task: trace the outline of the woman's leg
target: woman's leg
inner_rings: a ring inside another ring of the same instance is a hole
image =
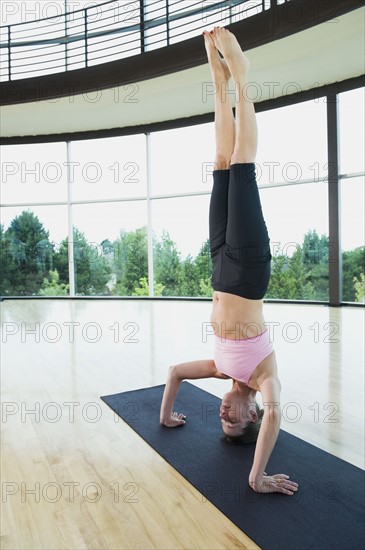
[[[215,87],[215,127],[216,147],[213,177],[213,185],[210,203],[209,216],[209,232],[210,246],[213,262],[213,279],[219,269],[216,260],[216,253],[225,242],[228,214],[228,202],[229,172],[231,157],[233,153],[235,137],[235,126],[231,103],[226,93],[227,85],[231,75],[226,63],[220,56],[215,46],[212,34],[205,32],[204,37],[213,83]]]
[[[216,143],[215,170],[222,170],[229,169],[232,154],[234,150],[235,136],[235,126],[232,108],[230,100],[227,96],[227,85],[231,76],[225,60],[221,59],[214,43],[213,35],[205,31],[204,37],[207,54],[213,82],[215,86],[215,93],[214,97],[215,105],[215,131]]]
[[[224,28],[216,27],[213,33],[213,39],[217,48],[222,54],[226,62],[235,84],[236,102],[236,134],[233,152],[230,164],[255,162],[258,140],[258,135],[255,111],[253,102],[247,97],[247,92],[248,74],[250,65],[249,61],[243,52],[237,40],[233,34]]]
[[[257,184],[254,164],[257,150],[258,134],[254,105],[247,97],[246,91],[248,80],[249,63],[234,35],[224,28],[215,28],[213,35],[215,44],[224,57],[235,83],[236,97],[236,132],[234,148],[231,160],[228,195],[227,211],[226,244],[225,253],[233,262],[226,261],[222,279],[235,281],[239,284],[241,295],[254,299],[256,295],[262,295],[267,286],[270,273],[270,250],[268,233],[262,210]]]

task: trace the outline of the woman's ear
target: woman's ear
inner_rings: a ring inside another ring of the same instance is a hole
[[[259,419],[259,417],[256,410],[254,409],[250,409],[249,414],[250,420],[252,423],[256,423]]]

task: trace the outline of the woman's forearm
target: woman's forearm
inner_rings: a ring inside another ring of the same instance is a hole
[[[186,379],[195,379],[213,377],[218,377],[217,369],[213,360],[198,360],[183,363],[176,365],[170,367],[161,405],[160,414],[160,423],[165,424],[170,421],[174,403],[177,392],[182,381]],[[219,377],[224,377],[224,375],[220,375]]]
[[[165,424],[169,420],[170,420],[176,395],[182,380],[183,379],[179,378],[176,372],[176,368],[173,366],[169,368],[168,374],[168,378],[166,383],[164,392],[161,404],[160,415],[160,423]]]
[[[262,477],[278,436],[281,420],[281,413],[274,408],[271,408],[266,414],[265,412],[256,445],[254,460],[249,477],[249,484],[254,488],[255,483],[261,480]]]

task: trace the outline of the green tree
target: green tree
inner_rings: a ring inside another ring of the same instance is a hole
[[[156,242],[154,248],[154,268],[155,280],[164,286],[163,296],[177,296],[181,295],[180,291],[180,287],[182,280],[182,268],[180,258],[180,254],[177,249],[175,244],[171,239],[168,232],[164,230],[162,234],[162,238],[161,242]]]
[[[139,287],[135,287],[133,294],[133,295],[138,296],[149,296],[149,283],[146,277],[142,277],[140,280],[140,284]],[[154,296],[162,296],[163,290],[163,285],[159,283],[155,283],[154,286]]]
[[[342,297],[343,301],[353,302],[357,301],[356,288],[354,284],[354,277],[361,282],[361,274],[364,274],[365,268],[365,247],[359,247],[350,251],[344,251],[342,254],[343,290],[343,295]]]
[[[8,288],[4,289],[6,294],[21,295],[33,295],[37,294],[43,283],[43,279],[47,276],[49,269],[52,269],[54,248],[52,243],[49,240],[49,233],[34,213],[30,211],[23,211],[20,215],[16,216],[12,221],[9,227],[1,237],[3,250],[2,255],[5,262],[5,273],[6,277],[12,276],[7,279]]]
[[[13,287],[15,279],[17,275],[18,265],[18,261],[14,258],[11,241],[6,237],[3,225],[0,225],[0,294],[3,296],[17,294]]]
[[[208,238],[203,244],[195,260],[197,271],[197,275],[199,282],[199,295],[206,297],[212,297],[213,293],[213,289],[211,285],[212,265],[211,261],[210,246],[210,242]]]
[[[360,280],[356,277],[354,277],[354,284],[356,295],[356,302],[365,302],[365,277],[364,273],[360,273]]]
[[[302,258],[302,249],[298,244],[295,251],[289,260],[289,263],[287,273],[287,277],[290,282],[289,289],[290,287],[290,299],[299,300],[303,300],[303,288],[305,279],[304,268]]]
[[[305,268],[303,261],[303,250],[298,244],[296,250],[290,259],[289,264],[288,275],[292,280],[290,285],[293,290],[293,293],[290,299],[301,300],[313,300],[318,299],[316,295],[316,290],[313,284],[309,279],[309,275]]]
[[[315,266],[322,263],[327,264],[329,256],[329,240],[328,236],[324,235],[319,236],[316,230],[310,230],[304,235],[304,239],[302,247],[303,253],[303,262],[306,267],[310,269]]]
[[[324,235],[319,236],[315,230],[310,230],[304,235],[303,250],[303,263],[306,271],[307,289],[306,291],[303,290],[303,299],[310,289],[310,295],[314,295],[311,299],[327,301],[329,294],[329,240],[328,236]]]
[[[199,283],[200,293],[199,295],[203,297],[212,297],[213,293],[213,289],[211,283],[211,279],[209,278],[202,278]]]
[[[182,296],[200,296],[199,278],[196,265],[196,260],[189,254],[186,259],[181,262],[181,276],[179,288],[180,294]]]
[[[110,293],[106,285],[110,281],[111,269],[107,262],[98,245],[88,242],[84,234],[75,227],[73,232],[74,238],[74,251],[75,273],[75,289],[77,294],[82,295],[105,295]]]
[[[69,284],[59,283],[59,275],[56,269],[54,271],[50,270],[49,275],[50,279],[44,278],[42,287],[39,292],[39,295],[44,296],[64,296],[68,295],[69,291]]]
[[[280,254],[278,248],[278,252],[272,257],[271,276],[268,289],[266,295],[267,298],[278,299],[291,299],[295,293],[295,283],[292,274],[289,269],[289,259],[284,255]]]
[[[204,279],[210,279],[212,271],[210,249],[210,244],[208,238],[203,244],[195,260],[195,264],[197,268],[197,275],[199,280]]]
[[[69,276],[68,255],[69,249],[68,242],[68,238],[64,238],[61,242],[55,252],[53,259],[53,267],[57,272],[59,276],[59,280],[61,284],[69,284]]]
[[[85,235],[75,227],[73,233],[74,240],[73,244],[75,273],[75,290],[78,295],[104,295],[109,294],[107,283],[109,282],[112,270],[100,247],[87,242]],[[61,243],[59,249],[56,253],[53,260],[53,264],[59,275],[60,284],[68,284],[69,280],[68,267],[69,242],[67,237]]]
[[[315,300],[327,301],[329,297],[329,270],[328,263],[320,263],[311,269],[307,274],[307,279],[314,291],[315,296],[314,297]]]
[[[299,300],[312,300],[316,299],[316,294],[315,289],[312,283],[309,279],[309,272],[306,268],[303,261],[303,250],[301,246],[297,245],[295,252],[289,257],[280,253],[280,246],[277,253],[272,259],[271,276],[267,294],[265,295],[269,298],[276,299]]]
[[[113,269],[116,275],[117,281],[116,286],[112,293],[117,295],[132,296],[136,287],[137,289],[140,285],[140,280],[144,278],[148,279],[148,254],[147,227],[145,226],[130,232],[124,230],[120,233],[120,237],[113,244],[114,254]]]

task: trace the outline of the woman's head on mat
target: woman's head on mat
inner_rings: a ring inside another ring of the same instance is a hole
[[[220,415],[222,427],[226,439],[233,442],[247,442],[256,440],[261,425],[262,413],[258,405],[253,396],[243,394],[237,390],[233,389],[224,395],[220,409]]]

